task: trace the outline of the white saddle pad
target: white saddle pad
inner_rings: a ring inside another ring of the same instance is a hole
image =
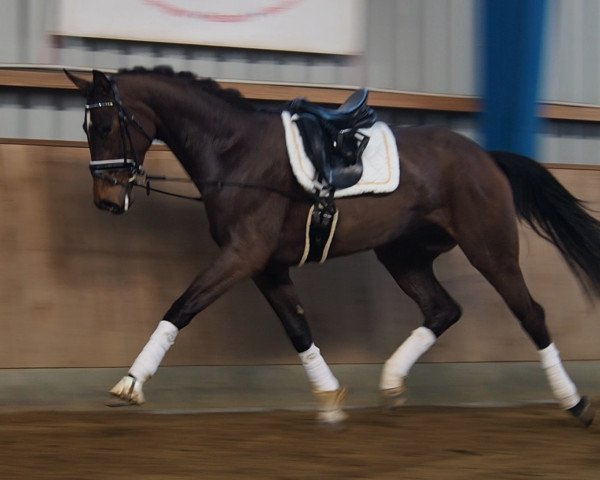
[[[367,193],[388,193],[395,190],[399,186],[400,171],[399,160],[395,138],[388,125],[383,122],[376,122],[373,126],[367,129],[360,129],[360,131],[371,138],[362,156],[363,168],[363,175],[357,184],[347,188],[335,191],[335,197],[355,196]],[[292,115],[287,111],[283,111],[281,115],[285,131],[287,149],[292,169],[299,183],[306,191],[311,193],[323,186],[317,181],[315,168],[306,154],[300,133]]]

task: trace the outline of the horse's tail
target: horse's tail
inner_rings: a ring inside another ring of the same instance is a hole
[[[524,156],[507,152],[489,152],[492,157],[508,179],[512,188],[515,206],[519,217],[526,221],[536,233],[556,245],[572,270],[588,294],[593,293],[600,297],[600,221],[591,216],[581,200],[575,197],[561,185],[549,171],[537,162]]]

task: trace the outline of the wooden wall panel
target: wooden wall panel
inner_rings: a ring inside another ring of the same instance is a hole
[[[68,147],[0,145],[0,368],[128,366],[171,303],[217,252],[208,234],[203,205],[159,196],[146,197],[141,191],[130,213],[118,218],[97,210],[92,204],[87,149]],[[370,252],[296,270],[292,272],[316,338],[327,359],[334,363],[381,363],[420,322],[420,312],[395,285]],[[275,316],[252,283],[243,282],[200,315],[180,336],[164,362],[168,365],[208,365],[297,363],[297,358]],[[422,360],[431,362],[536,360],[536,352],[496,293],[466,261],[460,251],[454,251],[436,262],[439,278],[464,308],[464,319],[451,329]],[[600,321],[598,308],[583,297],[577,284],[555,249],[524,228],[522,234],[523,267],[534,297],[544,305],[552,333],[565,359],[600,359]],[[571,168],[551,170],[572,191],[600,212],[600,170]],[[152,152],[146,163],[152,173],[180,174],[180,167],[167,151]]]

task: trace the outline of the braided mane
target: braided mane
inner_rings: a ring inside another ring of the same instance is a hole
[[[201,89],[222,99],[233,105],[240,107],[247,110],[257,110],[257,107],[248,99],[243,96],[239,90],[231,88],[223,88],[218,82],[211,78],[198,78],[194,73],[187,71],[176,72],[169,66],[157,66],[152,69],[148,69],[144,67],[135,67],[131,69],[120,69],[117,74],[128,75],[159,75],[168,78],[176,79]]]

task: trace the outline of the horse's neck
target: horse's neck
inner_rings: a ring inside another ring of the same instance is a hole
[[[159,125],[158,138],[166,143],[180,161],[188,173],[206,175],[219,169],[218,163],[235,142],[242,139],[248,126],[243,120],[244,113],[237,110],[225,101],[206,92],[198,92],[192,98],[182,90],[175,87],[169,88],[163,86],[159,94],[154,96],[155,100],[151,106],[157,117]]]

